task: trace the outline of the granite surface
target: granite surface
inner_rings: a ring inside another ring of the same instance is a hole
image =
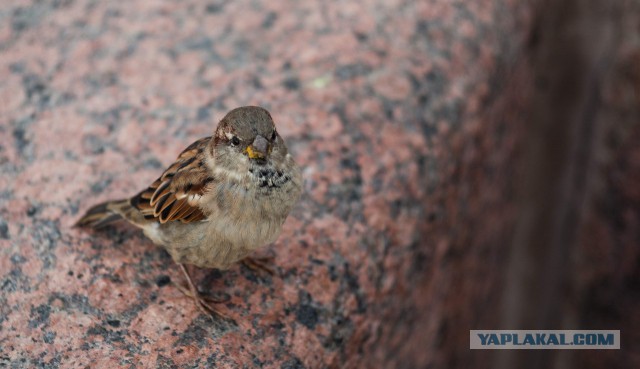
[[[7,0],[0,7],[0,367],[19,368],[362,368],[488,367],[487,352],[469,353],[468,330],[495,326],[502,283],[501,271],[514,225],[518,150],[527,130],[522,115],[530,98],[531,72],[521,53],[530,41],[531,4],[508,0],[456,1],[435,0],[422,2],[369,0],[357,2],[180,1]],[[233,320],[208,320],[171,283],[183,280],[168,254],[133,229],[121,227],[99,234],[71,228],[82,212],[99,201],[131,196],[149,184],[192,141],[210,134],[228,109],[251,104],[269,108],[296,161],[303,167],[304,193],[278,240],[258,253],[273,257],[274,277],[238,265],[228,271],[200,270],[193,274],[202,291],[228,299],[217,307]],[[622,139],[616,142],[615,161],[606,158],[607,185],[636,200],[621,218],[593,213],[587,221],[606,225],[611,218],[628,226],[637,221],[638,198],[636,169],[640,163],[636,145]],[[631,42],[620,48],[621,62],[638,82],[636,43]],[[630,83],[623,95],[610,98],[621,112],[639,84]],[[638,246],[637,231],[625,236],[626,247]],[[606,276],[619,265],[616,258],[599,275]],[[584,282],[598,284],[598,275],[588,275]],[[594,245],[589,256],[597,258],[602,249]],[[638,137],[637,125],[627,128]],[[595,294],[603,301],[616,297]],[[627,271],[637,276],[635,263]]]

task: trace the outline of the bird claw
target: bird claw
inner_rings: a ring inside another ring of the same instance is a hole
[[[217,304],[226,302],[229,300],[228,296],[224,298],[216,298],[210,295],[197,291],[198,295],[196,298],[210,303]],[[193,293],[186,287],[177,283],[172,284],[182,293],[186,296],[193,299],[194,297]]]
[[[272,263],[274,259],[273,257],[248,257],[244,259],[243,258],[242,262],[246,267],[256,272],[260,272],[261,271],[266,273],[270,275],[275,275],[276,271],[270,266],[268,264]]]
[[[205,302],[205,300],[214,303],[224,302],[225,301],[215,299],[211,297],[205,297],[203,298],[193,283],[189,274],[183,264],[179,264],[187,279],[188,288],[185,287],[177,283],[173,283],[184,295],[191,298],[200,312],[212,318],[219,317],[225,319],[231,320],[231,318],[226,315],[215,309],[210,305]]]

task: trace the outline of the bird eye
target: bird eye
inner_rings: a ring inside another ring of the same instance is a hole
[[[271,136],[271,141],[274,141],[276,138],[277,134],[275,130],[274,130]]]
[[[231,140],[232,145],[236,146],[240,144],[240,141],[238,137],[234,136],[233,136]]]

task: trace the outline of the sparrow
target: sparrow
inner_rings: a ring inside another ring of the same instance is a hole
[[[218,124],[213,135],[197,140],[180,153],[176,160],[150,186],[131,198],[101,203],[92,207],[77,221],[76,226],[98,229],[119,221],[125,221],[141,229],[152,242],[165,248],[185,275],[188,289],[177,285],[183,293],[192,298],[199,310],[213,314],[220,314],[203,300],[192,280],[186,265],[224,270],[247,257],[260,246],[274,242],[280,234],[283,223],[301,195],[303,176],[278,132],[270,113],[262,107],[246,106],[231,110]]]

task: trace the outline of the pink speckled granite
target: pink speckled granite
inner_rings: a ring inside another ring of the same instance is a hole
[[[519,37],[505,38],[504,33],[518,30],[503,17],[521,10],[506,1],[488,1],[462,6],[443,1],[422,4],[406,1],[370,1],[357,3],[145,1],[115,2],[78,1],[48,2],[15,1],[1,5],[7,20],[0,30],[1,166],[2,235],[0,251],[0,362],[18,366],[111,368],[116,367],[253,367],[302,368],[419,365],[436,360],[423,347],[441,335],[441,328],[426,323],[441,307],[424,299],[431,285],[425,282],[450,241],[445,235],[424,239],[425,223],[446,215],[428,198],[439,178],[437,164],[449,155],[440,134],[461,124],[467,111],[471,118],[491,91],[491,78],[502,54],[517,46]],[[166,280],[183,280],[167,254],[133,230],[116,229],[102,237],[71,228],[80,213],[98,201],[132,195],[148,183],[191,141],[211,133],[218,119],[231,108],[252,103],[268,107],[296,159],[304,167],[305,193],[277,242],[262,253],[274,255],[278,276],[264,278],[240,266],[223,273],[203,269],[195,275],[203,291],[230,296],[220,309],[237,323],[210,322]]]
[[[472,356],[467,347],[469,329],[488,328],[500,318],[494,313],[501,289],[500,271],[513,225],[516,159],[523,130],[521,113],[529,98],[530,75],[520,57],[531,25],[531,5],[509,0],[461,2],[438,0],[421,2],[369,0],[357,2],[174,1],[10,0],[0,4],[0,367],[37,368],[364,368],[487,367],[486,352]],[[231,108],[252,104],[268,107],[297,162],[304,168],[305,192],[278,241],[260,252],[274,257],[275,276],[263,276],[239,265],[228,271],[200,270],[194,273],[202,291],[230,298],[218,307],[236,322],[205,318],[169,281],[183,281],[169,256],[133,229],[119,228],[95,235],[71,227],[85,209],[99,201],[130,196],[150,183],[188,143],[211,133],[217,121]],[[637,199],[637,187],[619,184],[632,175],[622,158],[629,152],[635,169],[640,158],[630,145],[615,151],[620,174],[612,174],[607,186],[625,189],[623,197]],[[637,220],[637,202],[623,217],[624,225]],[[637,53],[620,57],[638,61]],[[505,84],[505,75],[513,75],[514,82]],[[617,267],[614,262],[602,275]]]

